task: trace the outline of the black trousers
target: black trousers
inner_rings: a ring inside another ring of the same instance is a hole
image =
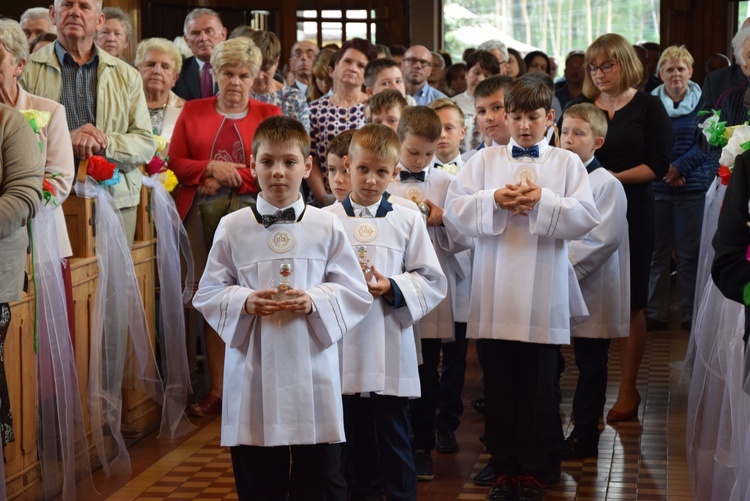
[[[239,501],[347,501],[346,485],[341,470],[341,452],[339,444],[306,445],[267,447],[248,446],[244,445],[230,447],[233,468]]]
[[[497,472],[512,475],[524,473],[530,474],[544,484],[553,484],[559,481],[562,452],[563,434],[558,402],[555,393],[555,382],[558,377],[558,346],[514,341],[481,339],[484,376],[486,408],[485,423],[486,442],[492,456],[491,461]]]
[[[412,446],[414,450],[424,450],[429,451],[435,448],[436,442],[435,434],[436,414],[440,384],[440,375],[438,369],[440,363],[441,347],[443,343],[441,339],[421,339],[421,347],[423,362],[418,368],[420,381],[421,397],[410,401],[411,421],[413,436]]]
[[[580,441],[590,445],[597,445],[599,440],[599,421],[602,416],[606,398],[608,363],[608,351],[610,344],[610,339],[583,338],[579,337],[573,340],[576,366],[579,370],[579,376],[573,400],[573,411],[575,415],[575,427],[570,436],[576,436]]]

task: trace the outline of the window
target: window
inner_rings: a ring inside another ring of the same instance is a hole
[[[322,47],[333,42],[339,46],[345,41],[356,37],[365,39],[375,44],[376,33],[375,10],[360,9],[338,10],[328,9],[326,10],[309,10],[297,11],[297,40],[309,40]]]

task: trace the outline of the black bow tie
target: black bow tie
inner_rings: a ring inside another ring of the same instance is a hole
[[[411,178],[418,180],[416,181],[425,182],[425,172],[423,171],[416,173],[411,172],[406,169],[402,169],[400,172],[400,180],[405,181]]]
[[[293,206],[283,210],[277,210],[275,214],[271,215],[267,214],[262,215],[262,222],[265,228],[267,228],[272,225],[279,222],[289,222],[287,223],[295,222],[295,212]]]
[[[511,153],[513,158],[525,156],[533,157],[538,158],[539,156],[539,149],[537,144],[527,149],[522,148],[514,145]]]

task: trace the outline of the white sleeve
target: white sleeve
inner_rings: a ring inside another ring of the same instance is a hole
[[[581,240],[569,241],[568,250],[569,259],[575,270],[578,282],[604,265],[628,236],[628,228],[626,216],[627,206],[627,199],[623,188],[619,181],[613,179],[600,185],[596,190],[595,197],[596,206],[601,217],[601,223],[590,232]]]

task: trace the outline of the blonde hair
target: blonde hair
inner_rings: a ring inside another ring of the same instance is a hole
[[[275,115],[265,119],[259,124],[254,133],[252,143],[252,151],[253,155],[257,156],[262,145],[269,148],[290,143],[298,146],[302,155],[306,159],[310,153],[310,140],[306,130],[302,124],[297,119],[282,115]]]
[[[671,60],[679,60],[686,64],[691,69],[694,63],[694,58],[684,45],[678,46],[674,45],[666,48],[662,53],[658,62],[657,70],[661,71],[664,65],[668,63]]]
[[[463,124],[465,119],[463,111],[461,109],[455,102],[448,98],[439,98],[429,103],[428,107],[436,111],[445,109],[449,109],[453,110],[458,114],[461,124]]]
[[[608,129],[608,125],[606,117],[603,111],[590,103],[580,103],[569,107],[563,112],[562,126],[566,117],[575,118],[585,121],[589,124],[595,137],[606,137]]]
[[[257,75],[262,63],[262,56],[260,51],[253,41],[245,37],[237,37],[239,38],[230,39],[223,42],[216,46],[211,55],[211,63],[213,70],[217,72],[226,66],[248,66],[253,76]]]
[[[139,42],[136,48],[136,53],[134,65],[137,67],[144,63],[144,60],[149,51],[166,53],[171,59],[173,63],[173,69],[178,75],[181,71],[182,65],[182,58],[179,50],[173,42],[163,38],[148,38]]]
[[[630,88],[635,88],[641,81],[643,77],[643,66],[634,49],[621,35],[609,33],[598,37],[588,48],[585,55],[585,66],[592,65],[594,60],[600,57],[618,64],[620,68],[620,91],[624,91]],[[583,87],[583,94],[590,99],[595,99],[601,92],[595,84],[587,67]]]
[[[426,106],[411,106],[403,109],[397,130],[399,140],[404,141],[407,136],[411,134],[431,142],[438,141],[442,132],[442,124],[436,112]]]
[[[378,159],[393,165],[395,167],[398,163],[400,152],[400,141],[398,136],[387,126],[380,124],[367,124],[355,132],[352,136],[348,153],[350,158],[357,154],[361,150],[366,150],[372,153]]]
[[[25,35],[19,23],[11,19],[0,19],[0,44],[4,45],[7,51],[12,55],[14,64],[18,64],[23,58],[28,60],[29,54],[29,45]]]

